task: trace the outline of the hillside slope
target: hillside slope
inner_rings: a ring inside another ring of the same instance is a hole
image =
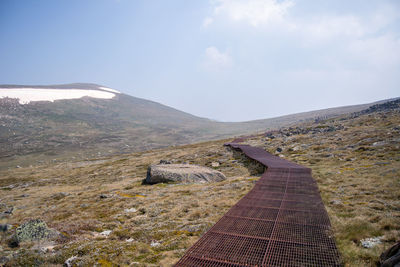
[[[130,96],[100,85],[92,84],[74,83],[76,84],[23,86],[17,85],[0,85],[0,95],[5,96],[7,91],[28,88],[42,94],[49,94],[50,89],[57,93],[64,90],[66,95],[79,90],[90,90],[114,96],[108,99],[88,97],[50,101],[34,101],[22,104],[15,98],[0,98],[0,154],[1,162],[0,167],[31,164],[33,159],[37,161],[67,157],[77,157],[84,158],[102,155],[107,155],[140,151],[174,145],[187,144],[202,141],[218,139],[276,128],[303,121],[329,117],[365,109],[372,104],[343,107],[296,114],[270,119],[236,123],[218,122],[198,117],[155,102]]]
[[[230,140],[214,141],[87,160],[72,160],[68,162],[0,170],[0,212],[4,224],[9,224],[11,229],[4,233],[0,245],[4,266],[61,265],[73,256],[73,264],[80,266],[107,265],[162,266],[173,266],[189,247],[242,197],[250,190],[263,171],[259,166],[238,152],[226,148],[222,145]],[[312,169],[333,227],[333,233],[344,260],[345,266],[375,266],[380,254],[398,240],[400,233],[400,100],[392,105],[380,105],[362,112],[315,122],[301,123],[252,137],[245,142],[262,148],[279,156]],[[226,175],[227,180],[208,184],[169,184],[143,185],[148,165],[157,163],[161,160],[212,167]],[[51,243],[35,242],[21,243],[19,247],[10,247],[8,243],[17,226],[33,218],[41,218],[51,227],[63,233],[64,237]],[[363,248],[361,241],[367,238],[377,238],[382,242],[371,248]]]
[[[0,99],[0,157],[9,158],[14,156],[41,153],[47,153],[54,156],[63,151],[88,151],[87,156],[92,151],[102,154],[117,153],[142,150],[169,145],[189,143],[208,137],[204,130],[207,124],[214,124],[209,120],[200,118],[154,102],[121,94],[117,94],[111,99],[102,99],[90,97],[85,97],[78,99],[57,100],[53,102],[46,101],[32,102],[22,105],[15,99],[6,98]],[[94,90],[99,87],[95,85],[70,84],[72,85],[40,86],[30,88],[53,88],[64,89],[81,88]],[[10,88],[10,86],[3,86],[3,88]]]

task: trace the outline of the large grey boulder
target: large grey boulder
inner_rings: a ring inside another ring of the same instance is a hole
[[[159,165],[151,165],[148,167],[147,176],[145,182],[148,184],[152,184],[169,182],[186,183],[196,183],[217,182],[225,180],[226,178],[224,174],[218,171],[205,167],[195,165],[183,164],[163,164]]]

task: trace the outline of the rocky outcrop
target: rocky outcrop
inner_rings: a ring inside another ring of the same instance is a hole
[[[225,175],[218,171],[208,168],[200,166],[195,165],[183,164],[160,164],[158,165],[152,165],[148,167],[147,176],[145,182],[148,184],[164,183],[168,182],[187,183],[194,183],[217,182],[222,181],[226,179]]]
[[[45,239],[50,239],[55,238],[59,236],[59,234],[56,230],[49,228],[45,222],[39,219],[34,219],[36,220],[31,220],[23,224],[16,229],[15,237],[18,242],[29,241],[35,241]]]
[[[391,110],[400,109],[400,99],[397,99],[383,103],[370,106],[369,108],[358,113],[361,114],[367,114],[375,112],[379,112]]]

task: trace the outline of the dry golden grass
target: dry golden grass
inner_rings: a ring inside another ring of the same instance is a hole
[[[55,241],[53,250],[45,252],[36,249],[48,244],[24,243],[18,248],[9,248],[6,243],[9,234],[3,235],[0,252],[9,258],[9,266],[41,265],[48,266],[59,266],[72,256],[77,256],[75,263],[83,265],[114,266],[172,266],[188,248],[234,204],[252,188],[263,168],[239,154],[222,146],[226,140],[216,141],[85,161],[70,162],[2,171],[0,175],[0,208],[14,207],[13,215],[4,217],[1,223],[9,223],[15,227],[29,219],[40,218],[64,234],[64,238]],[[380,253],[400,238],[400,117],[398,112],[367,114],[356,118],[340,118],[323,122],[298,125],[301,129],[324,129],[329,126],[342,126],[333,131],[287,135],[276,134],[274,139],[259,136],[247,141],[250,144],[260,146],[273,153],[278,147],[282,148],[281,156],[312,168],[331,219],[338,246],[343,256],[346,266],[374,266]],[[210,167],[214,160],[221,164],[216,168],[228,177],[227,181],[205,184],[170,184],[142,185],[148,165],[157,163],[162,159],[171,160],[175,163],[187,163]],[[363,248],[360,243],[361,238],[382,236],[382,244],[370,249]],[[113,231],[107,238],[98,234],[105,230]]]
[[[304,129],[325,126],[345,126],[340,130],[311,134],[296,134],[289,136],[276,134],[274,139],[256,138],[246,141],[251,144],[260,146],[285,158],[312,168],[314,177],[317,182],[332,223],[337,243],[344,260],[346,266],[375,266],[379,259],[380,254],[400,239],[400,115],[398,111],[375,113],[354,118],[345,117],[326,121],[318,125],[310,123],[298,126]],[[382,243],[373,248],[362,248],[360,240],[371,237],[381,237]],[[281,153],[275,152],[277,147],[284,149]]]
[[[4,239],[2,243],[3,252],[11,257],[14,252],[14,259],[10,261],[9,265],[42,264],[63,264],[70,256],[79,256],[75,262],[85,265],[103,265],[112,264],[129,265],[133,263],[139,266],[170,266],[182,256],[186,248],[191,245],[251,188],[260,170],[255,170],[258,166],[237,152],[233,152],[223,146],[224,141],[217,141],[138,153],[125,156],[98,159],[91,161],[58,164],[45,167],[21,168],[11,171],[3,172],[0,181],[0,198],[2,203],[15,208],[13,215],[3,221],[16,226],[32,218],[41,218],[50,226],[60,231],[65,237],[57,242],[53,251],[45,253],[32,251],[32,244],[23,244],[18,248],[12,249],[7,247]],[[169,184],[143,185],[141,181],[145,178],[148,165],[157,163],[162,159],[172,160],[177,163],[188,163],[211,167],[212,161],[220,161],[220,166],[216,168],[227,176],[227,181],[205,184]],[[113,230],[108,238],[102,237],[98,234],[105,230]],[[134,208],[135,212],[125,211]],[[102,194],[107,198],[99,198]]]

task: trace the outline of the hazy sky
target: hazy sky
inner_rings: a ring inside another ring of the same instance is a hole
[[[0,83],[25,84],[49,84],[79,82],[90,82],[105,85],[131,95],[156,101],[199,116],[226,121],[237,121],[272,117],[280,115],[329,107],[370,102],[387,98],[400,96],[400,0],[283,0],[189,0],[106,0],[80,1],[0,0]]]

